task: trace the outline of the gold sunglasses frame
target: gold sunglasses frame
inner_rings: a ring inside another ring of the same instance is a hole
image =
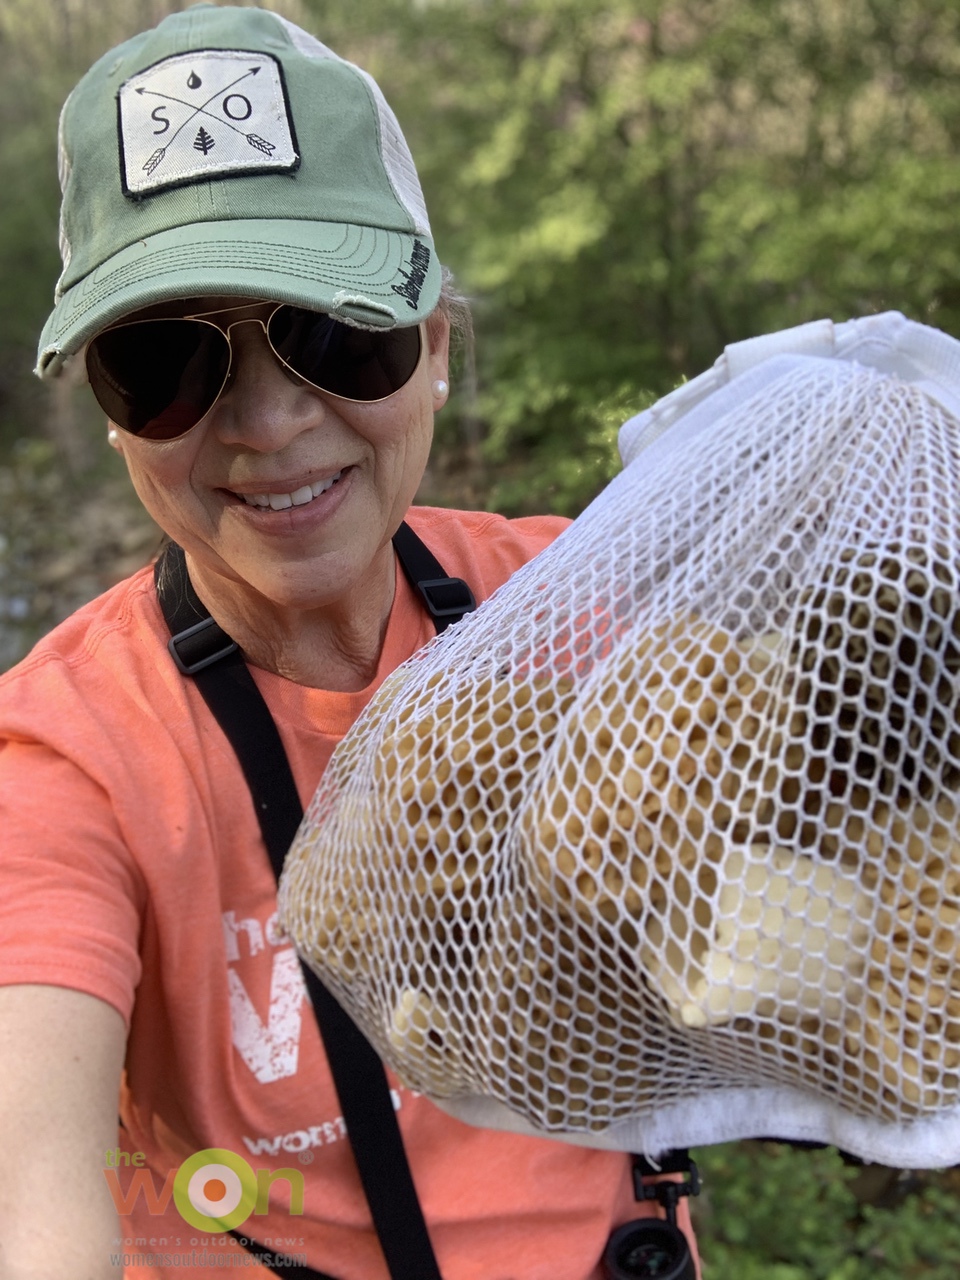
[[[414,377],[423,361],[427,345],[426,323],[422,322],[416,327],[419,334],[419,349],[416,363],[404,383],[385,396],[368,400],[345,396],[316,384],[298,371],[276,350],[270,338],[269,323],[280,309],[288,306],[301,311],[313,310],[290,303],[252,301],[234,306],[183,315],[146,317],[138,320],[126,321],[107,327],[98,337],[123,329],[128,329],[141,325],[192,320],[207,324],[221,332],[227,341],[229,357],[222,382],[209,406],[200,418],[184,431],[175,436],[152,437],[131,430],[120,423],[115,424],[128,435],[155,443],[169,443],[183,438],[201,424],[214,408],[228,385],[233,364],[233,349],[230,332],[236,326],[247,323],[259,324],[264,333],[267,344],[276,361],[302,384],[336,400],[359,405],[374,405],[381,404],[397,395]],[[270,307],[268,316],[247,316],[223,325],[209,318],[230,313]],[[85,360],[89,376],[89,348]],[[345,322],[330,317],[340,324]],[[389,328],[385,333],[397,331]],[[317,315],[329,314],[317,311]],[[110,412],[102,405],[105,412]]]

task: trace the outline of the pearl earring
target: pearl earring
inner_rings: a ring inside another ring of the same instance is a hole
[[[448,383],[442,379],[436,379],[432,384],[432,390],[435,399],[441,400],[446,398],[449,390]]]
[[[119,432],[114,428],[110,428],[107,433],[107,440],[109,445],[114,448],[119,448]]]

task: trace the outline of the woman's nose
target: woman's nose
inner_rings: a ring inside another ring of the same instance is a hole
[[[281,449],[302,431],[317,426],[328,410],[322,397],[279,360],[269,343],[265,328],[258,319],[234,322],[229,333],[232,356],[227,385],[211,412],[211,426],[223,442],[269,452]]]

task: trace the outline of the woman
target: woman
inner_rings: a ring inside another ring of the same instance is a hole
[[[480,601],[559,533],[563,522],[410,508],[430,451],[433,413],[446,401],[450,315],[412,158],[373,80],[273,13],[198,5],[113,50],[90,70],[66,103],[61,125],[63,275],[41,343],[39,373],[49,377],[81,352],[141,501],[165,533],[181,547],[198,598],[239,647],[279,727],[302,804],[311,796],[331,752],[387,674],[435,633],[432,621],[398,569],[390,540],[403,519]],[[214,1275],[243,1263],[270,1274],[227,1235],[206,1236],[190,1206],[225,1195],[230,1174],[203,1179],[211,1167],[252,1169],[258,1200],[243,1224],[248,1236],[342,1280],[371,1280],[386,1274],[294,952],[276,923],[275,885],[238,761],[193,685],[174,665],[151,571],[143,570],[70,618],[0,683],[0,793],[4,838],[0,860],[0,1122],[7,1158],[0,1173],[0,1254],[3,1276]],[[627,1157],[461,1126],[392,1080],[401,1130],[442,1274],[449,1280],[594,1277],[610,1230],[637,1214]],[[202,1180],[184,1190],[184,1168]]]

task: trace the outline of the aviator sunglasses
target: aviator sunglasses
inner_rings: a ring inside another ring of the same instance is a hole
[[[240,324],[259,323],[276,358],[306,384],[338,399],[373,404],[393,396],[411,379],[420,361],[423,345],[420,326],[376,331],[361,329],[339,322],[327,314],[285,304],[276,304],[266,319],[253,314],[224,323],[214,318],[263,308],[263,303],[248,304],[185,316],[131,321],[107,329],[88,342],[86,369],[96,399],[111,421],[128,433],[151,440],[170,441],[185,435],[209,413],[227,385],[232,362],[231,329]]]

